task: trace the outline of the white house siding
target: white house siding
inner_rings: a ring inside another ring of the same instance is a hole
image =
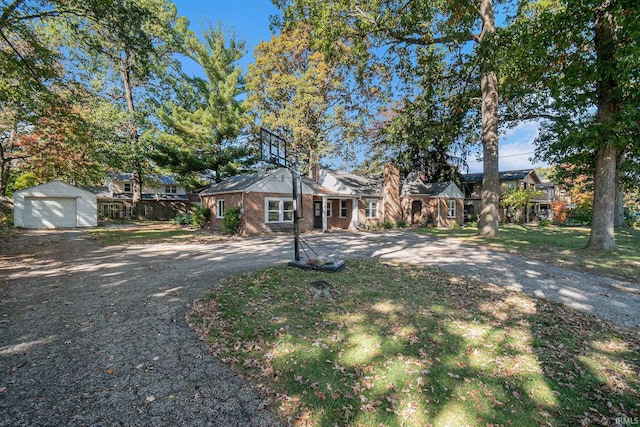
[[[18,191],[14,193],[14,223],[15,227],[32,228],[85,227],[97,226],[97,209],[96,194],[65,183],[60,181],[53,181],[41,185]]]

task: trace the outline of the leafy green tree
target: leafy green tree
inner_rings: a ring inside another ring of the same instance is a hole
[[[152,101],[163,93],[151,89],[160,83],[159,77],[169,72],[169,67],[175,64],[174,53],[189,34],[187,19],[178,16],[176,6],[168,0],[137,0],[128,2],[119,1],[107,2],[110,6],[99,19],[85,20],[82,16],[54,22],[54,29],[65,49],[68,61],[74,65],[77,78],[107,103],[120,108],[99,107],[99,111],[116,113],[109,120],[117,125],[117,130],[111,137],[112,143],[105,146],[110,167],[133,172],[133,203],[136,216],[143,217],[142,193],[143,177],[151,167],[147,158],[149,147],[140,136],[149,123],[153,112]]]
[[[618,186],[640,157],[640,131],[637,125],[640,121],[640,90],[639,81],[640,33],[639,6],[637,2],[626,0],[588,0],[574,1],[555,0],[525,3],[509,32],[503,33],[506,44],[502,74],[506,82],[503,91],[512,110],[505,115],[518,120],[525,118],[545,118],[541,132],[539,155],[555,163],[574,164],[580,167],[577,171],[593,177],[594,190],[592,227],[587,249],[609,251],[617,249],[614,233],[617,194],[621,205],[622,199]]]
[[[320,163],[324,156],[348,154],[353,151],[352,144],[362,136],[368,120],[366,105],[369,99],[349,84],[346,68],[337,61],[332,63],[327,62],[323,53],[313,48],[310,27],[300,21],[290,28],[284,29],[280,35],[258,45],[255,50],[256,61],[250,65],[247,82],[248,102],[253,113],[263,126],[286,136],[290,141],[289,153],[300,169],[310,173],[312,166]]]
[[[389,161],[395,162],[399,167],[402,176],[412,171],[421,171],[428,182],[453,181],[460,184],[460,170],[464,170],[466,156],[478,133],[476,114],[470,113],[473,101],[478,95],[476,85],[468,81],[468,77],[473,74],[447,64],[442,53],[430,49],[422,53],[418,60],[418,66],[403,73],[403,81],[407,81],[404,99],[398,106],[388,110],[386,120],[381,123],[376,146],[375,154],[381,153]],[[419,64],[429,64],[429,68],[422,68]]]
[[[0,118],[2,171],[0,183],[3,193],[12,167],[18,161],[41,176],[62,176],[68,174],[87,177],[92,176],[82,165],[90,165],[96,154],[113,166],[124,165],[126,169],[139,171],[144,161],[145,149],[138,144],[137,129],[146,115],[137,110],[134,101],[135,88],[150,83],[168,61],[187,25],[186,21],[177,18],[175,6],[162,0],[85,0],[15,0],[3,3],[0,24],[0,102],[3,114]],[[86,89],[102,98],[102,103],[85,91],[81,92],[83,99],[68,95],[78,91],[76,83],[84,84]],[[92,153],[95,139],[112,143]],[[113,105],[121,105],[126,114],[112,114],[105,118],[105,112],[117,112]],[[94,118],[94,130],[86,129],[87,122]],[[140,196],[141,181],[137,187]]]
[[[247,146],[236,141],[242,130],[248,122],[243,101],[238,98],[244,92],[244,81],[241,69],[236,63],[244,54],[244,42],[236,40],[235,36],[226,38],[223,29],[219,26],[214,28],[210,25],[208,30],[203,33],[203,42],[194,37],[188,40],[184,53],[202,67],[205,77],[192,77],[184,76],[175,83],[181,96],[175,101],[168,103],[157,112],[165,131],[148,135],[154,139],[152,158],[159,165],[167,168],[185,177],[202,174],[212,171],[216,180],[220,181],[225,175],[235,174],[243,161],[250,153]]]
[[[525,189],[515,189],[509,190],[502,194],[500,202],[501,206],[511,211],[513,215],[515,222],[527,221],[529,218],[526,217],[527,213],[527,209],[531,200],[542,195],[542,193],[531,188]]]
[[[415,54],[418,50],[439,45],[449,52],[461,52],[468,48],[474,55],[458,55],[459,60],[468,61],[467,68],[478,75],[480,99],[484,174],[482,201],[478,234],[483,237],[495,236],[498,232],[499,185],[498,176],[498,78],[496,72],[496,25],[493,0],[465,0],[445,1],[419,0],[396,2],[376,0],[355,4],[348,0],[274,0],[275,4],[284,9],[285,22],[309,21],[312,26],[312,37],[324,51],[334,55],[346,46],[351,49],[350,56],[361,75],[364,70],[390,63],[405,69],[416,66]],[[376,57],[376,53],[382,51],[386,58]],[[432,64],[425,64],[428,70]]]

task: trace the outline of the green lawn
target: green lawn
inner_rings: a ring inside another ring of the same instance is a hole
[[[315,426],[472,426],[613,425],[616,417],[640,417],[640,339],[637,332],[618,328],[603,321],[553,303],[491,285],[418,266],[369,260],[348,262],[344,271],[332,274],[306,271],[286,266],[250,273],[226,280],[197,302],[188,320],[209,345],[212,353],[246,377],[268,396],[275,411],[294,425]],[[320,278],[332,283],[334,302],[312,302],[313,291],[309,283]]]
[[[205,241],[220,238],[199,231],[192,228],[172,224],[168,222],[152,221],[138,221],[140,222],[119,223],[112,223],[107,227],[101,227],[89,230],[91,236],[105,246],[124,244],[128,244],[158,242],[190,242]]]
[[[581,227],[567,227],[549,226],[545,227],[522,225],[501,225],[498,238],[480,239],[475,236],[477,229],[469,227],[454,229],[422,228],[416,229],[418,233],[442,237],[453,237],[488,246],[494,249],[518,253],[531,258],[542,260],[559,265],[606,276],[637,282],[640,275],[640,231],[630,228],[616,231],[616,241],[619,248],[618,252],[604,253],[596,253],[587,251],[583,249],[588,241],[590,229]]]

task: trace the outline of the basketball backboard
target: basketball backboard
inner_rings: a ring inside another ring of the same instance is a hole
[[[260,133],[261,155],[262,160],[283,167],[288,167],[287,148],[288,142],[282,137],[269,130],[260,127]]]

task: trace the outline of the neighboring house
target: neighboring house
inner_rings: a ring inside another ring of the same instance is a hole
[[[452,181],[441,183],[425,183],[417,173],[410,173],[404,181],[401,190],[402,205],[405,216],[411,224],[432,225],[438,227],[450,227],[454,224],[462,225],[464,221],[464,195],[457,185]]]
[[[408,189],[406,194],[401,195],[398,169],[392,165],[386,165],[384,176],[364,175],[314,168],[311,179],[305,176],[300,177],[300,186],[301,204],[298,208],[300,231],[343,229],[354,230],[378,225],[386,221],[398,222],[410,217],[413,200],[425,203],[425,214],[441,202],[441,226],[447,226],[454,221],[462,225],[462,192],[452,183],[447,183],[436,192],[430,193],[429,185],[415,186],[417,192],[413,194]],[[291,230],[293,226],[292,177],[289,170],[280,168],[249,175],[234,176],[215,184],[200,194],[203,206],[211,209],[211,228],[215,231],[220,230],[225,210],[230,207],[241,207],[240,234],[245,235]],[[407,209],[403,208],[403,199],[409,200]],[[455,200],[454,205],[450,204],[449,199]]]
[[[547,183],[541,181],[534,169],[524,169],[499,172],[499,179],[501,194],[511,190],[531,188],[539,192],[538,196],[530,200],[530,208],[526,213],[525,218],[530,221],[543,218],[549,218],[552,214],[551,204],[554,200],[555,192],[555,187]],[[463,175],[465,195],[465,203],[464,207],[466,219],[474,218],[480,213],[482,188],[483,173],[475,173]],[[502,219],[504,219],[508,207],[501,211]]]
[[[90,227],[97,226],[97,208],[96,195],[91,192],[60,181],[52,181],[47,183],[14,192],[14,226],[28,228]]]
[[[183,187],[176,181],[175,177],[167,175],[151,175],[145,177],[142,190],[142,199],[144,207],[144,215],[146,219],[163,220],[173,219],[179,213],[190,213],[193,200]],[[106,179],[103,187],[95,188],[94,191],[97,195],[99,216],[103,218],[122,219],[129,219],[134,216],[133,207],[133,173],[120,173],[112,174]]]

